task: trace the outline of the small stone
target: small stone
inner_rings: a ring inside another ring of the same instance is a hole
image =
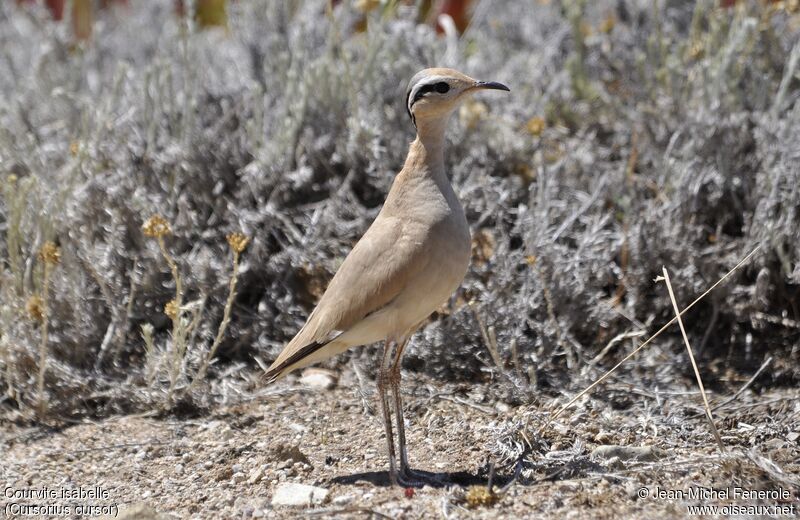
[[[229,440],[233,437],[234,433],[228,424],[219,420],[215,420],[208,423],[201,427],[201,432],[202,430],[213,432],[213,433],[217,440]]]
[[[608,468],[617,470],[624,469],[624,464],[620,459],[620,458],[616,456],[606,460],[606,464]]]
[[[316,505],[324,503],[328,495],[328,490],[323,488],[297,483],[283,483],[278,486],[272,498],[271,504],[274,506],[303,506]]]
[[[778,438],[773,438],[771,439],[770,439],[765,442],[765,446],[770,449],[778,449],[783,447],[784,446],[784,442],[782,439]]]
[[[510,406],[507,404],[502,402],[498,402],[495,406],[496,410],[501,413],[506,413],[510,411]]]
[[[182,474],[184,471],[184,465],[179,463],[179,464],[176,465],[174,469],[175,473],[180,474]]]
[[[571,417],[570,421],[570,425],[575,426],[577,426],[583,424],[587,419],[586,414],[580,413],[578,413]]]
[[[275,460],[279,461],[278,469],[282,469],[290,466],[296,462],[302,462],[310,464],[310,462],[306,455],[303,453],[297,445],[292,445],[280,444],[271,450],[271,457]]]
[[[234,483],[239,483],[243,482],[247,479],[246,478],[244,474],[240,472],[237,472],[233,474],[232,479]]]
[[[265,470],[264,465],[262,465],[255,468],[251,473],[248,479],[248,484],[255,484],[259,482],[262,478],[264,474]]]
[[[790,432],[787,436],[787,440],[791,442],[793,442],[797,441],[800,437],[800,432]]]
[[[243,470],[243,468],[241,464],[234,464],[231,469],[235,473],[241,473]]]
[[[303,385],[316,390],[329,390],[335,387],[337,383],[337,379],[335,374],[332,371],[318,368],[309,368],[304,371],[299,381]]]
[[[594,441],[601,444],[605,444],[612,440],[612,434],[606,431],[602,430],[594,436]]]
[[[226,426],[225,423],[219,420],[213,420],[204,423],[200,425],[199,430],[202,431],[209,431],[220,428]]]
[[[140,503],[138,504],[133,504],[122,511],[118,517],[121,520],[169,520],[171,517],[159,513],[154,509],[145,504]]]
[[[591,458],[609,460],[617,457],[621,461],[626,461],[633,460],[645,462],[656,461],[664,456],[663,450],[652,446],[645,446],[639,447],[631,446],[605,445],[599,447],[592,451]]]
[[[332,504],[337,505],[345,505],[349,503],[354,499],[354,495],[341,495],[336,497],[332,500]]]
[[[292,422],[288,424],[288,427],[292,430],[297,433],[296,438],[301,438],[301,434],[303,434],[308,431],[308,427],[305,426],[296,422]]]

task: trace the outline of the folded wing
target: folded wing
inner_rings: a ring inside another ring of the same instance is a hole
[[[313,354],[368,316],[384,307],[402,292],[409,280],[422,270],[427,259],[423,237],[413,238],[415,234],[408,228],[413,225],[398,218],[379,216],[346,258],[333,278],[321,299],[303,327],[287,345],[267,371],[267,378],[274,379],[283,376],[304,359]]]

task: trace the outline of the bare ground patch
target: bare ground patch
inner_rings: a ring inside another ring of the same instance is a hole
[[[139,415],[63,425],[50,429],[9,426],[1,433],[4,456],[3,482],[15,489],[101,486],[123,509],[142,502],[160,513],[179,518],[291,518],[300,515],[345,518],[385,517],[396,518],[505,518],[511,516],[622,517],[687,516],[688,505],[730,503],[792,506],[798,511],[800,459],[800,408],[797,389],[775,389],[758,393],[748,389],[716,411],[719,428],[729,452],[720,455],[700,409],[698,396],[682,378],[670,387],[649,392],[622,382],[609,384],[542,432],[536,433],[546,415],[564,400],[541,396],[534,404],[512,407],[492,397],[492,385],[445,385],[429,379],[413,378],[405,385],[410,453],[413,466],[439,474],[452,484],[418,489],[412,493],[387,485],[385,450],[381,420],[365,408],[354,377],[347,371],[335,389],[315,391],[292,380],[233,406],[214,408],[206,417],[182,418]],[[715,489],[786,490],[791,499],[698,500],[654,497],[657,492],[686,491],[698,486]],[[286,481],[320,486],[330,491],[324,505],[306,508],[273,507],[270,500],[277,486]],[[486,484],[491,462],[496,463],[496,484],[508,482],[518,462],[523,470],[508,492],[480,505],[465,498]],[[712,393],[712,402],[723,403],[726,396]],[[640,457],[629,448],[643,448],[649,455]]]

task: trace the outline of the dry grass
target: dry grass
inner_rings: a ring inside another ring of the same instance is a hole
[[[667,474],[674,484],[735,481],[796,485],[796,450],[766,444],[797,431],[796,387],[800,352],[800,176],[796,143],[800,142],[800,16],[790,5],[743,1],[728,10],[713,2],[520,2],[500,11],[481,1],[465,35],[442,37],[418,22],[416,8],[399,4],[364,14],[345,2],[325,11],[314,1],[273,4],[260,0],[231,3],[227,31],[203,30],[172,16],[168,5],[130,2],[129,10],[106,12],[89,40],[78,45],[39,8],[0,4],[0,335],[0,411],[4,424],[22,428],[37,420],[54,424],[135,412],[199,413],[267,398],[253,375],[301,325],[327,281],[376,213],[403,159],[412,130],[402,105],[405,82],[418,68],[433,64],[452,65],[478,77],[509,82],[513,95],[504,101],[481,99],[458,114],[449,135],[447,164],[475,236],[475,259],[461,290],[411,341],[405,368],[426,383],[415,386],[416,421],[442,444],[461,437],[472,419],[507,408],[481,436],[500,469],[518,463],[521,484],[535,482],[569,501],[603,502],[587,488],[604,481],[616,490]],[[675,295],[698,294],[751,251],[711,294],[681,312],[695,373],[702,372],[711,399],[702,411],[693,384],[667,299],[652,282],[662,264],[672,273]],[[593,461],[590,449],[604,444],[655,445],[672,453],[658,462]],[[530,486],[502,496],[495,508],[515,507],[516,493],[536,495],[552,512],[566,510]],[[702,416],[714,412],[727,453],[715,454]],[[463,508],[463,498],[441,492],[435,511]],[[51,241],[61,251],[58,267],[36,257]],[[452,413],[443,422],[423,410],[442,401]],[[369,348],[354,352],[355,364],[370,368],[375,353]],[[352,384],[368,395],[368,376]],[[574,480],[574,491],[557,491]]]
[[[705,388],[684,326],[681,315],[674,293],[668,272],[665,267],[662,269],[663,277],[669,292],[670,297],[687,351],[703,401],[704,406],[709,425],[721,453],[725,453],[725,447],[721,439],[713,418],[711,408],[709,404]]]

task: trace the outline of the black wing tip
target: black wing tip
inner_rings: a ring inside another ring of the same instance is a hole
[[[274,367],[270,367],[263,372],[261,378],[265,385],[269,385],[280,379],[286,368],[285,363],[282,363],[281,365]]]
[[[302,348],[294,354],[277,366],[269,369],[265,372],[264,377],[267,385],[272,383],[279,379],[284,372],[290,367],[303,359],[303,358],[328,344],[331,340],[323,342],[314,342]]]

